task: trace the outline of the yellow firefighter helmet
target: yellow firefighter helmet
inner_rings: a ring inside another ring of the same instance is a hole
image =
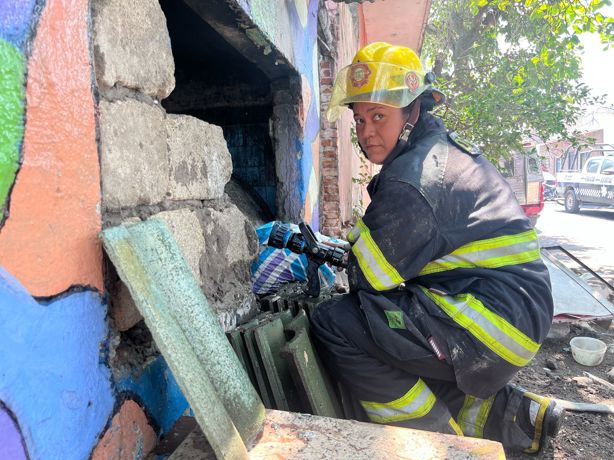
[[[433,74],[425,71],[417,54],[409,48],[401,46],[396,46],[383,42],[374,42],[360,49],[356,54],[351,64],[340,71],[336,78],[330,103],[327,112],[327,119],[332,123],[338,118],[343,107],[355,102],[371,102],[399,108],[407,106],[421,94],[426,91],[430,91],[437,105],[444,101],[444,94],[432,88]]]

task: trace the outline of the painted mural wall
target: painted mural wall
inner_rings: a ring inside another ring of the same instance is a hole
[[[320,101],[317,38],[317,22],[318,0],[293,0],[285,2],[275,2],[268,0],[235,0],[252,19],[261,31],[262,36],[250,36],[256,44],[261,44],[266,53],[267,42],[271,43],[285,55],[301,76],[302,98],[302,121],[304,128],[303,137],[295,140],[303,154],[299,157],[301,175],[299,185],[300,197],[304,207],[304,220],[312,225],[315,229],[319,229],[319,190],[320,184],[319,175],[319,111]]]
[[[0,369],[0,459],[30,459],[143,458],[189,408],[163,358],[151,362],[137,375],[114,374],[109,366],[112,343],[104,286],[101,247],[97,236],[101,228],[100,203],[101,197],[97,134],[97,106],[92,68],[90,0],[20,0],[0,3],[0,211]],[[300,73],[302,82],[302,136],[296,140],[301,178],[298,185],[306,220],[318,228],[319,143],[317,47],[316,42],[317,0],[297,0],[280,3],[263,0],[239,0],[239,4],[261,29],[262,36],[279,48]]]

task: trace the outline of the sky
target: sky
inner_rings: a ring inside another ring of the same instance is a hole
[[[614,48],[603,52],[603,45],[600,45],[598,34],[582,34],[581,39],[585,49],[582,56],[583,66],[583,80],[589,87],[593,89],[595,94],[608,94],[606,105],[610,106],[614,106]],[[606,16],[614,17],[614,6],[607,6],[602,8],[602,13]]]

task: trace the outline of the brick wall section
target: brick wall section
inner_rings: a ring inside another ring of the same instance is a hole
[[[322,104],[321,111],[321,128],[320,135],[321,143],[320,147],[321,169],[320,214],[321,232],[326,235],[339,236],[341,232],[339,183],[338,179],[339,169],[337,154],[338,150],[338,140],[336,123],[329,123],[326,119],[325,115],[332,90],[334,81],[333,77],[334,61],[331,57],[323,56],[320,62],[320,87]]]
[[[336,123],[329,123],[325,116],[332,93],[334,81],[338,70],[349,64],[358,47],[356,5],[349,5],[325,1],[326,17],[320,26],[325,29],[324,35],[329,38],[326,49],[321,49],[319,67],[321,102],[320,147],[320,172],[322,179],[320,183],[320,231],[324,234],[343,237],[352,218],[352,209],[361,198],[358,190],[351,178],[358,176],[359,160],[353,151],[350,138],[351,114],[345,113]]]

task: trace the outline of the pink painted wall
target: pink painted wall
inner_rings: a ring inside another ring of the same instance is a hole
[[[366,2],[360,5],[360,9],[362,17],[361,40],[362,45],[376,41],[384,41],[392,44],[406,46],[419,51],[422,45],[424,32],[430,9],[431,0],[379,0],[374,3]]]
[[[31,56],[28,63],[28,78],[26,92],[26,122],[23,147],[23,161],[10,197],[10,215],[0,233],[0,265],[18,279],[33,296],[51,296],[59,294],[73,285],[93,286],[102,292],[101,248],[96,236],[101,227],[99,214],[100,182],[95,127],[87,22],[89,12],[87,0],[55,0],[47,3],[39,22]]]

